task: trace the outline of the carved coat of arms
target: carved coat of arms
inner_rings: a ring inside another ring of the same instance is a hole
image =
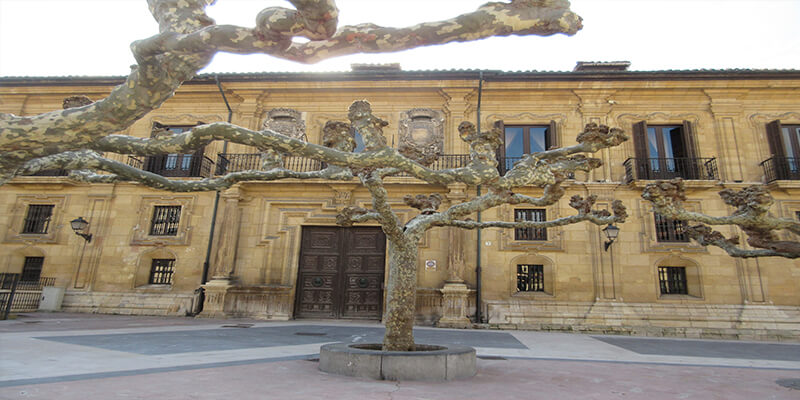
[[[398,149],[400,153],[424,165],[429,166],[439,158],[443,153],[444,131],[444,118],[441,112],[426,108],[414,108],[401,114],[399,126],[399,144]]]

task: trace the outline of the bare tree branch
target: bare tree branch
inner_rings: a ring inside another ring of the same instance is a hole
[[[653,203],[654,211],[670,219],[698,222],[702,224],[686,228],[684,232],[703,246],[712,245],[722,248],[731,256],[744,258],[753,257],[776,256],[790,258],[800,258],[800,241],[777,240],[774,231],[783,229],[800,236],[800,222],[784,218],[777,218],[770,215],[769,210],[775,201],[764,185],[754,185],[738,191],[727,189],[718,193],[723,201],[736,209],[730,216],[715,217],[685,210],[681,203],[686,200],[684,181],[679,178],[668,181],[657,181],[646,186],[641,197]],[[747,236],[747,243],[757,250],[744,249],[737,246],[738,238],[726,239],[722,233],[712,230],[708,225],[732,225],[740,227]]]

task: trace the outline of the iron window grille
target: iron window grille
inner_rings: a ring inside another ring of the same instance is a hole
[[[175,259],[153,259],[149,279],[149,284],[164,285],[171,285],[173,280]]]
[[[686,267],[664,266],[658,268],[659,276],[660,291],[662,295],[673,294],[688,294],[687,286],[686,271]]]
[[[29,205],[28,208],[22,231],[23,234],[45,234],[48,232],[49,226],[53,212],[54,205]]]
[[[44,257],[25,257],[24,263],[20,280],[27,282],[39,282],[43,265]]]
[[[689,242],[689,238],[684,231],[686,225],[685,221],[669,219],[657,213],[654,214],[654,219],[656,234],[656,240],[659,242]]]
[[[531,241],[536,240],[547,241],[547,228],[515,228],[515,240]],[[546,209],[515,209],[514,212],[515,222],[529,221],[540,222],[546,221]]]
[[[519,264],[517,267],[517,290],[520,292],[544,292],[544,274],[543,265],[533,264]]]
[[[150,232],[149,234],[153,236],[176,236],[178,232],[181,214],[181,206],[155,206],[154,208]]]

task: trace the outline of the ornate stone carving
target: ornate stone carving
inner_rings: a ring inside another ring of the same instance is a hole
[[[267,118],[263,124],[263,129],[268,129],[299,140],[307,141],[305,122],[302,120],[302,116],[300,112],[296,110],[287,108],[274,108],[267,113]]]
[[[443,154],[444,132],[444,118],[441,112],[425,108],[415,108],[402,113],[399,124],[399,145],[398,150],[404,155],[426,166],[431,164],[437,160],[439,156]]]

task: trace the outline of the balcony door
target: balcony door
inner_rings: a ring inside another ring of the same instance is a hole
[[[768,140],[773,159],[773,164],[777,174],[777,179],[800,179],[800,125],[784,125],[776,120],[767,125]]]
[[[634,125],[634,139],[636,150],[638,176],[644,179],[670,179],[678,177],[686,179],[696,179],[700,177],[702,168],[696,155],[691,124],[686,122],[680,125],[656,125],[648,126],[645,121]]]
[[[190,177],[199,176],[205,149],[204,146],[193,153],[182,154],[177,153],[148,157],[145,169],[163,176],[170,177]],[[195,125],[168,126],[157,123],[154,125],[153,136],[165,130],[171,134],[178,134],[192,129]]]
[[[505,172],[512,168],[514,164],[528,154],[533,154],[545,151],[552,147],[555,136],[555,122],[551,121],[550,125],[503,125],[502,130],[504,134],[504,142],[502,147],[499,152],[499,169],[501,174],[505,174]]]

